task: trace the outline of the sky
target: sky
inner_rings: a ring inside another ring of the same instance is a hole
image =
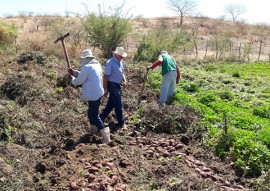
[[[109,6],[114,7],[119,7],[123,2],[123,0],[0,0],[0,17],[14,16],[23,15],[24,12],[27,16],[31,11],[33,15],[65,15],[66,11],[84,15],[87,10],[91,12],[98,12],[98,4],[102,5],[107,11]],[[251,24],[270,24],[270,13],[268,4],[269,0],[197,0],[197,8],[193,15],[206,16],[212,18],[219,18],[223,17],[227,18],[224,10],[227,5],[232,4],[240,4],[246,6],[246,12],[237,18]],[[153,17],[174,16],[178,15],[170,9],[167,4],[168,0],[125,0],[123,11],[134,17]]]

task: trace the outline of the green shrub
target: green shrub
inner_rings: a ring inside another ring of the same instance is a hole
[[[159,54],[161,49],[154,45],[154,42],[149,41],[145,41],[145,43],[144,40],[139,44],[139,46],[135,55],[134,56],[133,60],[135,63],[139,61],[145,61],[154,62]]]
[[[108,16],[106,11],[102,11],[99,6],[99,14],[97,15],[92,13],[88,15],[86,20],[83,24],[84,29],[88,36],[88,41],[91,45],[95,47],[99,47],[106,58],[110,58],[113,54],[112,51],[114,51],[117,46],[121,46],[122,43],[132,29],[129,22],[129,18],[124,17],[122,11],[124,4],[115,9],[108,11],[112,14]]]
[[[240,73],[237,71],[233,73],[232,76],[233,77],[240,78]]]
[[[220,92],[219,95],[222,100],[227,101],[232,101],[234,99],[234,95],[229,91],[222,91],[224,92]]]
[[[266,87],[263,91],[262,89],[262,93],[270,93],[270,87],[269,87],[267,89]]]
[[[171,52],[176,49],[180,46],[186,43],[186,40],[187,36],[186,32],[182,31],[179,32],[174,34],[170,29],[163,28],[159,28],[153,30],[149,33],[143,36],[142,37],[139,43],[137,51],[134,56],[133,61],[135,62],[142,61],[146,61],[153,62],[158,59],[157,58],[161,50],[165,50],[169,52]]]
[[[216,155],[223,159],[227,154],[231,146],[230,139],[229,141],[229,136],[227,136],[224,134],[220,136],[219,135],[217,143],[215,147],[215,151]]]
[[[212,64],[207,64],[205,68],[206,71],[215,71],[216,70],[216,66]]]
[[[185,84],[184,84],[182,88],[186,91],[189,92],[196,92],[198,89],[198,85],[194,83],[187,83]]]
[[[232,84],[233,82],[233,81],[229,79],[225,79],[221,81],[225,84]]]
[[[215,101],[216,101],[216,97],[213,92],[205,92],[207,93],[202,93],[196,96],[198,96],[198,98],[197,98],[199,102],[208,106],[210,106],[211,103]]]
[[[14,44],[17,37],[18,36],[17,29],[14,25],[8,25],[1,21],[0,22],[0,53],[4,50],[6,51]]]
[[[233,105],[239,108],[241,108],[245,109],[249,108],[248,104],[242,100],[234,100]]]
[[[258,107],[257,107],[253,109],[253,114],[257,116],[261,116],[259,117],[270,119],[270,107],[262,106]]]
[[[262,171],[266,170],[267,166],[269,166],[270,164],[270,155],[268,149],[263,145],[256,143],[248,137],[237,137],[237,139],[234,143],[232,148],[231,149],[230,153],[237,162],[235,163],[236,167],[238,167],[242,169],[244,174],[242,175],[256,177],[260,176]],[[241,163],[238,162],[241,161]]]
[[[266,145],[269,150],[270,150],[270,126],[269,126],[266,128],[261,129],[261,131],[260,131],[258,139],[262,141],[262,143]]]

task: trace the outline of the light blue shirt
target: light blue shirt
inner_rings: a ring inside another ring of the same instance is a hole
[[[114,56],[112,58],[107,61],[104,71],[104,74],[108,76],[108,81],[118,83],[116,84],[120,84],[122,82],[124,71],[124,66],[122,61],[118,61]]]
[[[99,99],[104,93],[102,81],[102,68],[98,61],[94,59],[90,62],[84,65],[82,65],[82,70],[78,73],[78,77],[72,77],[72,84],[76,86],[78,85],[82,85],[82,94],[81,99],[85,101],[95,101]]]

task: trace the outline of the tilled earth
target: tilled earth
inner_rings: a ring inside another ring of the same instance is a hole
[[[131,65],[127,66],[126,74],[129,84],[123,92],[124,111],[129,129],[125,131],[118,129],[115,123],[113,114],[107,122],[112,131],[111,135],[112,141],[109,145],[104,146],[100,145],[102,138],[98,135],[90,135],[88,120],[86,114],[87,105],[79,100],[80,89],[71,86],[66,75],[66,69],[60,61],[55,58],[46,58],[43,63],[36,63],[31,60],[21,64],[3,58],[0,67],[1,90],[0,105],[1,146],[0,151],[0,190],[20,190],[59,191],[63,190],[108,191],[159,190],[182,191],[191,190],[252,190],[252,180],[239,177],[235,175],[233,163],[229,160],[222,161],[200,145],[199,138],[191,129],[197,124],[200,119],[192,110],[171,105],[166,108],[159,108],[157,104],[158,94],[146,87],[141,97],[140,93],[143,82],[145,70],[136,68]],[[169,111],[176,113],[180,110],[181,117],[175,121],[186,127],[174,133],[166,118]],[[101,110],[106,102],[104,97]],[[156,128],[148,129],[153,124]],[[139,115],[139,110],[143,115]],[[139,100],[142,96],[143,100]]]

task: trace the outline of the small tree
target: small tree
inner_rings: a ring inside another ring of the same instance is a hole
[[[112,14],[107,16],[106,11],[102,11],[99,4],[99,14],[97,15],[92,13],[88,13],[88,16],[86,20],[83,25],[88,37],[88,41],[92,46],[100,48],[105,57],[108,58],[112,56],[112,52],[116,47],[120,45],[127,36],[131,30],[131,25],[129,22],[129,18],[127,18],[127,13],[125,16],[121,15],[124,4],[124,2],[121,6],[109,11]]]
[[[229,15],[234,23],[235,22],[236,22],[238,18],[238,16],[245,13],[246,12],[246,8],[245,5],[241,4],[230,4],[226,6],[225,9],[225,13]]]
[[[182,26],[184,17],[192,14],[197,6],[197,2],[194,0],[167,0],[168,2],[169,8],[176,12],[180,17],[180,26]]]

